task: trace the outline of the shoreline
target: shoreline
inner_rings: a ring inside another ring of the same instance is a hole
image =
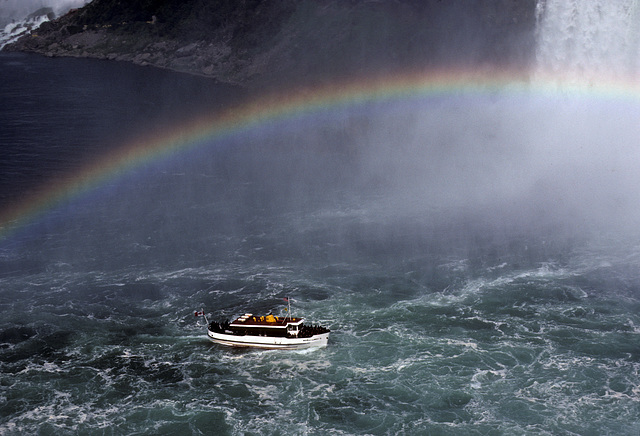
[[[151,67],[211,79],[221,84],[248,88],[252,80],[248,78],[246,69],[235,68],[237,74],[232,74],[229,70],[239,62],[235,59],[228,59],[230,50],[215,44],[202,41],[188,43],[172,40],[159,40],[142,47],[141,51],[103,50],[110,46],[115,48],[127,41],[120,35],[108,35],[104,32],[94,32],[86,31],[81,34],[72,35],[67,38],[54,38],[41,35],[37,33],[28,35],[13,43],[9,44],[2,49],[4,53],[18,52],[35,54],[47,57],[64,57],[128,62],[141,67]]]

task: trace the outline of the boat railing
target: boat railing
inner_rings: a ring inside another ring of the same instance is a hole
[[[331,332],[328,328],[317,325],[308,325],[302,324],[298,333],[298,337],[304,338],[308,338],[312,336]]]
[[[223,321],[225,322],[210,322],[208,328],[212,331],[218,333],[225,333],[229,328],[230,323],[227,321]]]

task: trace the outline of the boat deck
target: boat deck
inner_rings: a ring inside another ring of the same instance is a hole
[[[288,325],[298,325],[303,322],[303,318],[293,317],[277,317],[272,315],[262,316],[254,316],[251,314],[246,314],[233,321],[230,325],[234,326],[251,327],[249,326],[270,327],[285,327]]]

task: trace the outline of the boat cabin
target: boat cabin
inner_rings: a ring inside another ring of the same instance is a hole
[[[250,312],[241,316],[228,325],[228,329],[235,334],[239,334],[259,336],[293,337],[297,337],[300,331],[300,327],[304,321],[303,318],[289,317],[277,317],[271,314],[264,316],[253,316]]]

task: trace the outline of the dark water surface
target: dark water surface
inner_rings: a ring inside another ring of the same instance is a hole
[[[211,80],[149,68],[141,68],[125,63],[79,59],[52,59],[31,55],[2,53],[1,58],[1,71],[0,94],[2,101],[0,108],[2,156],[0,160],[0,201],[18,200],[26,189],[34,189],[37,184],[67,174],[137,135],[162,129],[205,111],[212,112],[241,97],[242,91],[236,88],[216,84]]]
[[[491,149],[537,129],[532,118],[558,105],[538,102],[512,120],[514,103],[457,99],[424,104],[358,108],[348,113],[283,122],[266,130],[245,132],[112,180],[92,193],[59,206],[38,221],[0,243],[0,434],[394,434],[637,434],[640,430],[640,247],[627,232],[580,231],[586,220],[526,195],[509,202],[503,189],[488,191],[484,176],[497,166],[525,160],[518,150],[507,158]],[[71,172],[130,138],[230,103],[236,92],[201,79],[114,63],[2,54],[0,58],[0,142],[0,197],[5,205],[48,180]],[[209,343],[192,310],[203,308],[214,318],[229,318],[247,311],[281,313],[283,297],[291,297],[293,312],[333,329],[328,348],[293,352],[229,350]]]

